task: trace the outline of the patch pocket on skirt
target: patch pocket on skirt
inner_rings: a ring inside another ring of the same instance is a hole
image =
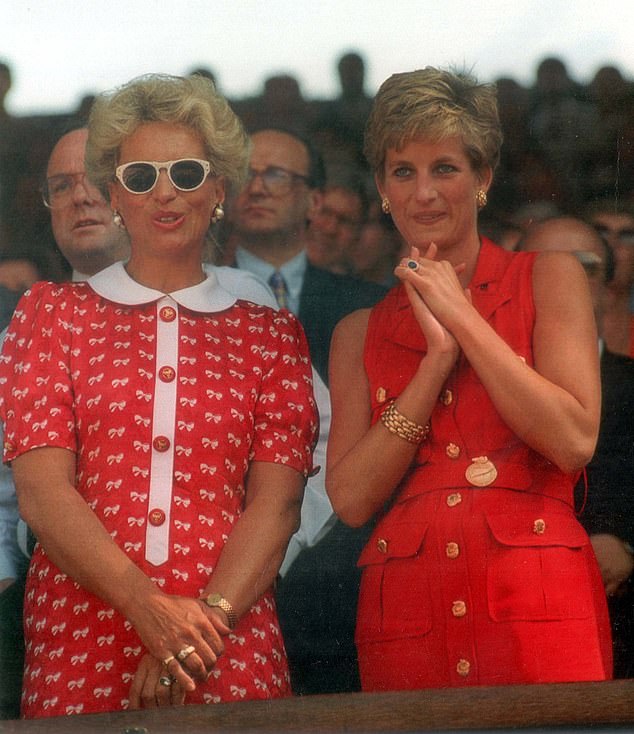
[[[357,565],[363,569],[357,615],[356,640],[361,642],[426,634],[431,628],[431,607],[428,565],[425,561],[425,540],[428,524],[414,524],[410,523],[387,524],[376,529],[361,555]]]
[[[589,538],[577,521],[569,514],[546,512],[540,516],[521,512],[513,515],[487,515],[487,523],[491,533],[487,571],[487,586],[489,613],[494,621],[528,621],[578,619],[588,618],[594,611],[591,577],[589,571]]]

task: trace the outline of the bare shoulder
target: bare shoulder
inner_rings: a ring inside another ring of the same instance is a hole
[[[533,270],[533,290],[536,306],[539,310],[540,305],[555,304],[561,306],[567,303],[573,303],[582,299],[586,299],[590,302],[588,279],[582,266],[573,253],[550,251],[540,253],[536,258]]]
[[[533,270],[533,281],[535,284],[548,283],[557,283],[560,288],[566,285],[567,281],[573,283],[580,280],[585,280],[585,273],[582,266],[575,256],[571,252],[555,251],[545,251],[539,253],[536,258]]]
[[[334,330],[331,342],[330,363],[331,395],[332,394],[333,382],[337,385],[343,376],[345,383],[356,366],[361,366],[363,361],[363,354],[370,313],[371,309],[362,309],[353,312],[342,319],[337,325]]]
[[[367,330],[371,309],[359,309],[349,314],[338,323],[333,333],[333,340],[339,340],[343,339],[348,340],[353,339],[355,340],[360,339],[363,344]]]

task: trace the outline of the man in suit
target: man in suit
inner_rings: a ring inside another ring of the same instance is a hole
[[[294,134],[280,129],[265,129],[253,134],[249,175],[246,185],[230,207],[229,224],[234,239],[236,264],[255,273],[270,283],[280,303],[297,315],[306,333],[314,366],[326,381],[331,334],[338,321],[353,310],[373,306],[387,290],[379,286],[317,268],[308,261],[305,246],[308,223],[319,213],[325,180],[323,162],[310,143]],[[304,549],[278,584],[277,594],[278,610],[290,664],[292,686],[296,694],[330,693],[359,690],[354,634],[359,578],[356,562],[371,530],[369,526],[352,530],[338,521],[327,535],[313,547]]]
[[[627,356],[610,352],[601,341],[602,414],[596,452],[587,468],[587,488],[583,477],[576,487],[581,510],[580,521],[588,532],[600,567],[608,599],[613,631],[614,661],[614,675],[619,678],[634,677],[634,493],[631,488],[634,466],[634,360]],[[529,228],[519,244],[521,250],[560,250],[572,252],[585,267],[591,291],[597,324],[601,324],[606,288],[614,274],[615,265],[611,249],[591,225],[571,217],[558,217],[536,224]]]
[[[320,156],[310,143],[294,134],[280,129],[263,129],[251,135],[253,146],[247,183],[231,205],[229,219],[237,267],[254,273],[270,284],[281,306],[286,307],[297,315],[306,333],[314,366],[326,383],[331,333],[339,320],[356,309],[373,306],[385,293],[383,287],[314,267],[308,260],[305,248],[308,224],[319,212],[322,203],[325,180],[324,167]]]

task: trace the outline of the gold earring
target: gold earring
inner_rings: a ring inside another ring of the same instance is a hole
[[[385,197],[382,199],[381,206],[382,212],[387,215],[391,212],[389,200]]]
[[[476,192],[476,203],[479,210],[483,209],[487,205],[488,199],[486,191],[481,189]]]
[[[222,202],[218,202],[214,207],[212,211],[211,223],[214,224],[220,221],[224,218],[225,214]]]

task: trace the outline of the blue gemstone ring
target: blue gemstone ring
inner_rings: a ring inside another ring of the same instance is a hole
[[[413,270],[417,270],[419,266],[419,264],[416,260],[410,259],[407,262],[407,267]]]

